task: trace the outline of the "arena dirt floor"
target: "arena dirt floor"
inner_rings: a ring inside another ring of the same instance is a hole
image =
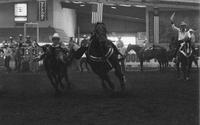
[[[53,89],[44,73],[35,74],[29,73],[9,73],[11,74],[1,73],[0,76],[0,125],[198,125],[198,94],[199,87],[198,71],[192,71],[191,81],[177,80],[174,70],[163,73],[156,71],[148,71],[143,73],[139,72],[126,72],[127,80],[127,90],[123,93],[106,93],[102,90],[100,82],[97,76],[92,73],[88,73],[86,72],[82,73],[74,71],[69,72],[70,79],[73,84],[72,89],[69,93],[66,89],[62,97],[55,97]],[[119,84],[115,78],[114,80],[117,92],[119,88]],[[113,77],[112,72],[110,77]]]

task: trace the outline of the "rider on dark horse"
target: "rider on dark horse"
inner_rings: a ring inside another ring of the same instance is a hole
[[[54,33],[52,37],[52,43],[53,41],[52,47],[56,48],[55,49],[55,50],[59,50],[55,52],[59,52],[61,48],[63,52],[64,51],[67,52],[68,50],[67,46],[61,41],[60,42],[60,37],[58,33]],[[64,59],[64,57],[65,55],[58,53],[55,54],[57,55],[60,60],[61,58],[61,61],[65,62]]]
[[[21,69],[21,65],[24,53],[23,44],[23,35],[21,34],[19,34],[19,38],[17,42],[17,46],[16,59],[16,68],[19,73]]]
[[[174,18],[175,13],[173,13],[170,19],[171,21],[172,28],[178,32],[178,40],[176,44],[178,44],[175,52],[173,56],[173,62],[177,62],[177,53],[179,49],[181,46],[181,44],[185,42],[185,41],[189,42],[192,40],[187,40],[191,38],[188,36],[190,36],[188,32],[187,31],[186,26],[187,28],[187,24],[185,22],[181,22],[180,27],[181,28],[179,28],[175,26],[173,18]],[[192,48],[194,51],[193,47]]]
[[[108,32],[107,31],[106,27],[104,23],[100,23],[100,22],[96,24],[93,32],[91,36],[90,41],[95,40],[93,39],[98,39],[101,44],[100,45],[102,49],[101,51],[102,51],[102,53],[106,51],[104,50],[103,49],[104,47],[105,49],[104,45],[105,46],[108,48],[113,48],[117,53],[118,51],[118,55],[119,55],[122,57],[118,60],[123,60],[124,58],[124,57],[119,51],[115,45],[114,46],[113,42],[107,39],[107,35],[104,35]],[[105,55],[102,55],[102,58],[105,59],[106,59]]]

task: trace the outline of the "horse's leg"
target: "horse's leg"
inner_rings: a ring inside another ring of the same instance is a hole
[[[176,67],[177,73],[177,77],[179,80],[181,76],[180,69],[180,62],[176,62]]]
[[[69,80],[68,74],[66,69],[66,72],[64,74],[65,80],[67,84],[67,88],[70,89],[71,89],[71,82]]]
[[[116,64],[114,68],[115,68],[115,74],[118,78],[120,82],[121,87],[121,91],[125,90],[125,77],[122,70],[121,66],[118,64]]]
[[[189,79],[190,75],[191,71],[190,73],[192,66],[192,61],[189,61],[188,72],[188,77]]]
[[[158,61],[159,65],[159,70],[161,73],[162,69],[162,65],[161,61]]]
[[[191,58],[189,59],[188,60],[187,73],[186,81],[187,80],[189,80],[190,76],[190,71],[192,67],[192,59]]]
[[[111,89],[114,90],[115,88],[114,84],[112,83],[108,75],[109,74],[103,74],[99,77],[101,77],[101,79],[106,81]],[[103,85],[103,87],[104,87],[104,86]]]
[[[187,66],[184,61],[182,62],[181,63],[181,67],[183,74],[185,80],[187,76]]]
[[[90,71],[88,65],[86,58],[85,60],[85,64],[87,71]]]
[[[83,61],[84,63],[83,58],[81,58],[80,61],[80,67],[82,73],[83,71]]]
[[[140,60],[140,65],[141,69],[140,69],[142,73],[143,71],[143,62],[144,61]]]
[[[58,82],[61,88],[64,89],[65,87],[63,83],[62,84],[62,80],[63,76],[62,73],[59,73],[58,76]]]
[[[101,80],[102,88],[105,90],[103,91],[108,91],[108,87],[106,85],[104,80],[103,79]]]
[[[195,59],[193,59],[195,64],[197,68],[197,71],[199,69],[198,64],[198,60],[194,58]]]
[[[58,85],[56,82],[58,82],[56,80],[56,76],[52,74],[48,71],[47,70],[47,75],[50,80],[51,83],[55,90],[55,94],[56,96],[59,92]]]

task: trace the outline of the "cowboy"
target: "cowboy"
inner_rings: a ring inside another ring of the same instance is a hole
[[[18,39],[19,37],[18,42],[18,46],[21,44],[23,44],[23,35],[21,34],[19,34]]]
[[[98,41],[103,44],[100,44],[100,46],[104,45],[108,47],[109,48],[113,48],[118,54],[119,56],[120,54],[121,58],[120,60],[123,60],[124,58],[122,54],[121,54],[117,48],[113,43],[113,42],[107,39],[107,34],[106,36],[107,30],[105,24],[103,23],[98,22],[96,25],[91,37],[90,40],[91,41],[96,38],[100,40]],[[103,60],[105,60],[105,58],[107,57],[103,56]]]
[[[191,43],[194,44],[195,43],[195,39],[194,30],[193,29],[189,29],[188,31],[189,35],[190,40],[191,38]]]
[[[22,46],[23,46],[23,36],[24,35],[20,34],[19,34],[18,38],[19,36],[18,43],[16,51],[16,55],[15,59],[16,63],[16,69],[19,73],[20,72],[22,67],[21,68],[22,64],[21,66],[24,53],[24,50]]]
[[[57,49],[60,48],[64,50],[66,53],[68,50],[68,49],[66,45],[62,42],[60,41],[60,37],[58,33],[54,33],[52,37],[52,43],[53,41],[52,47],[57,48]],[[64,55],[59,53],[58,52],[58,56],[61,60],[61,61],[65,62],[64,59]]]
[[[121,48],[125,45],[124,44],[122,41],[120,36],[118,39],[118,41],[116,41],[117,48]]]
[[[125,57],[126,49],[124,46],[124,43],[122,42],[121,37],[119,37],[117,43],[117,48],[121,55],[122,53],[123,57]],[[125,60],[121,60],[120,63],[121,61],[122,71],[125,72]],[[117,58],[120,58],[120,54],[119,57]]]
[[[195,43],[196,41],[194,31],[193,29],[189,29],[188,32],[189,36],[188,37],[190,38],[191,44],[190,42],[193,52],[194,54],[195,52],[194,57],[194,58],[198,58],[197,57],[196,53],[197,54],[195,47]]]
[[[17,44],[16,40],[15,42],[14,39],[11,35],[9,38],[8,46],[11,48],[15,48],[15,47]]]
[[[26,37],[25,46],[30,47],[32,44],[31,38],[28,34]]]
[[[52,37],[52,42],[53,42],[52,46],[55,47],[60,47],[64,49],[67,49],[67,45],[66,47],[64,43],[60,41],[60,37],[58,33],[54,33]]]
[[[5,45],[5,47],[3,51],[4,51],[5,61],[5,67],[6,67],[8,72],[12,71],[11,70],[10,65],[9,67],[9,63],[11,59],[12,53],[12,49],[7,45]]]
[[[5,39],[2,43],[2,47],[5,48],[6,48],[7,44],[8,46],[8,41],[6,40]]]
[[[171,17],[170,19],[171,21],[172,29],[177,31],[178,33],[178,42],[177,40],[178,47],[177,47],[173,57],[173,61],[174,63],[177,59],[175,58],[177,58],[177,54],[178,50],[180,47],[181,43],[183,43],[188,37],[189,36],[186,28],[187,26],[188,25],[184,22],[181,22],[180,27],[181,28],[179,28],[175,26],[173,18],[174,18],[175,14],[175,12],[174,12]]]

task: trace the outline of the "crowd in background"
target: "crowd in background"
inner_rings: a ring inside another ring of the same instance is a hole
[[[28,35],[24,37],[22,34],[19,34],[19,36],[15,38],[12,36],[10,36],[8,40],[4,40],[2,43],[1,48],[1,56],[4,60],[4,64],[8,73],[9,72],[12,70],[15,70],[19,72],[31,71],[34,72],[37,70],[38,64],[35,64],[37,63],[33,61],[34,58],[38,56],[41,52],[36,41],[31,39],[31,36]]]

